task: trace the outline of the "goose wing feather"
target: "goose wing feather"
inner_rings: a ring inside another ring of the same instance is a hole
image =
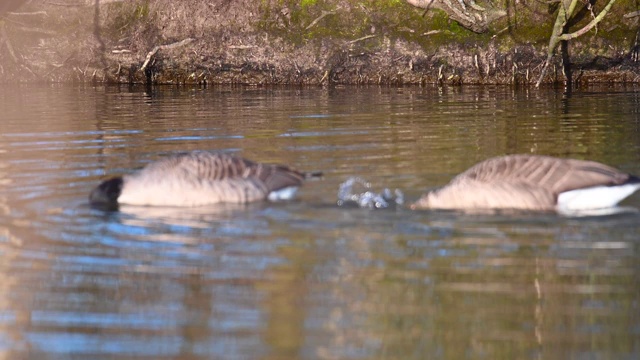
[[[564,159],[545,156],[525,155],[512,155],[489,159],[474,166],[454,178],[451,183],[467,182],[471,180],[486,183],[498,183],[521,184],[546,189],[556,195],[566,191],[597,186],[606,186],[623,184],[630,179],[630,175],[608,166],[597,162],[572,159]]]
[[[267,164],[254,164],[250,168],[249,175],[258,179],[265,185],[269,192],[288,187],[300,187],[305,179],[305,174],[283,165]]]
[[[415,208],[476,209],[505,208],[535,210],[551,210],[555,208],[558,195],[566,191],[601,186],[621,185],[631,180],[631,176],[606,165],[597,162],[532,155],[511,155],[484,160],[454,178],[451,182],[440,189],[425,195],[414,205]]]
[[[168,205],[191,206],[223,202],[243,203],[266,199],[271,192],[290,187],[299,187],[305,179],[305,174],[283,165],[261,164],[234,155],[201,151],[195,151],[171,156],[149,164],[142,170],[124,177],[125,185],[119,199],[123,203],[143,205]]]
[[[418,207],[423,207],[445,209],[517,209],[543,211],[550,210],[555,206],[555,196],[548,190],[522,182],[518,183],[484,183],[479,181],[469,180],[450,184],[436,191],[427,194],[417,202]]]
[[[237,156],[221,153],[213,153],[202,151],[194,151],[168,157],[148,165],[140,174],[156,178],[160,176],[177,176],[185,180],[213,182],[246,179],[262,184],[263,189],[267,192],[290,186],[299,186],[304,182],[305,174],[283,165],[257,163]]]

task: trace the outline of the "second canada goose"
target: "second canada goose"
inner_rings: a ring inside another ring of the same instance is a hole
[[[219,203],[246,203],[264,200],[284,200],[292,198],[307,177],[319,177],[321,173],[304,173],[283,165],[257,163],[234,155],[201,151],[193,151],[170,156],[149,164],[141,170],[132,174],[115,177],[104,181],[91,192],[89,198],[91,204],[114,207],[120,204],[167,206],[196,206]]]
[[[533,155],[509,155],[490,159],[479,163],[455,177],[450,183],[439,189],[425,194],[410,207],[414,209],[448,209],[467,210],[502,209],[571,212],[611,208],[640,188],[640,178],[598,162]]]

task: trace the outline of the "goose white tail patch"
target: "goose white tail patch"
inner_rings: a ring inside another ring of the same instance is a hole
[[[299,187],[291,186],[274,191],[270,192],[268,196],[268,200],[271,201],[277,201],[290,200],[294,198],[297,192],[298,188]]]
[[[574,211],[600,209],[614,207],[621,201],[632,194],[640,188],[640,184],[635,183],[616,186],[601,186],[575,190],[564,192],[559,194],[557,208],[562,211]]]

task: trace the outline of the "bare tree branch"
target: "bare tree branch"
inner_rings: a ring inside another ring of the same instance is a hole
[[[586,25],[581,29],[573,33],[569,34],[563,34],[560,36],[560,40],[570,40],[578,37],[586,33],[596,26],[604,17],[609,11],[615,2],[617,0],[611,0],[603,9],[590,23]]]
[[[590,30],[598,24],[610,10],[616,0],[609,0],[609,2],[597,16],[588,24],[576,32],[569,34],[565,33],[567,24],[574,14],[575,9],[578,4],[579,0],[562,0],[558,10],[558,14],[553,29],[548,46],[547,57],[535,87],[539,87],[544,77],[558,45],[562,41],[566,41],[577,38]],[[569,66],[567,63],[563,66]]]

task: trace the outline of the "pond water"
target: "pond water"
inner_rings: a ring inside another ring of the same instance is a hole
[[[553,214],[471,215],[432,211],[413,212],[400,205],[376,210],[338,204],[338,189],[349,177],[362,177],[375,191],[400,189],[408,202],[484,158],[509,153],[530,153],[598,160],[640,175],[640,92],[635,88],[605,88],[564,95],[556,90],[532,90],[503,87],[413,88],[152,88],[16,85],[0,87],[0,353],[2,358],[91,359],[118,358],[157,359],[181,358],[310,359],[455,359],[640,358],[640,213],[633,212],[601,217],[569,218]],[[227,151],[258,161],[287,163],[303,170],[324,171],[324,180],[306,183],[296,201],[235,206],[211,206],[189,209],[124,207],[118,212],[104,212],[87,206],[88,192],[107,176],[130,172],[163,155],[193,149]],[[640,209],[638,193],[624,204]]]

